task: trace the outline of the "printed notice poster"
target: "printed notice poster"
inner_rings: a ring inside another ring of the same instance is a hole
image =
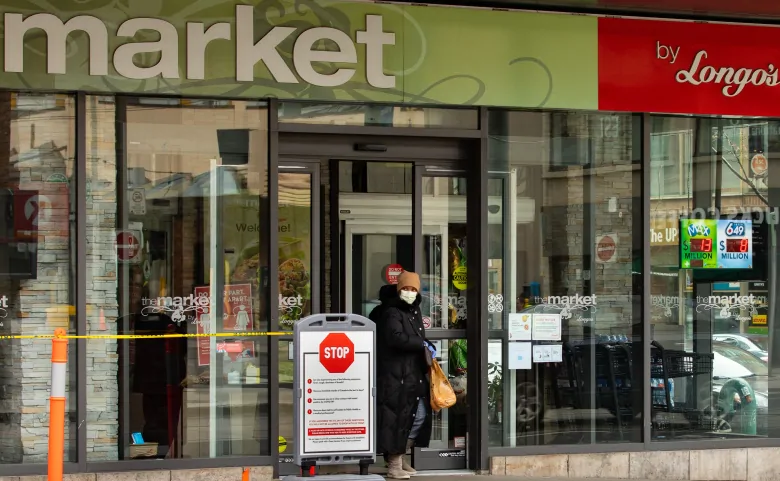
[[[557,313],[538,313],[533,315],[532,326],[532,339],[538,341],[561,341],[561,315]]]
[[[533,363],[553,363],[562,362],[563,349],[561,344],[550,344],[548,345],[533,345]]]
[[[223,294],[223,327],[225,331],[234,331],[243,332],[251,329],[253,325],[253,319],[251,299],[251,284],[240,284],[238,285],[226,285]],[[247,355],[254,356],[254,343],[250,341],[223,341],[218,344],[218,352],[227,354],[234,360],[241,355]],[[208,304],[197,311],[196,322],[198,334],[205,334],[211,332],[211,324],[213,320],[212,306]],[[200,336],[197,340],[198,352],[198,366],[209,366],[210,358],[210,338]],[[201,286],[194,289],[195,297],[210,297],[210,286]]]
[[[510,341],[528,341],[532,340],[532,335],[531,328],[533,315],[529,313],[510,313],[508,317],[508,336]]]
[[[532,368],[532,343],[528,342],[508,342],[508,365],[509,369],[527,370]]]
[[[229,331],[245,332],[253,327],[251,284],[239,284],[237,285],[226,285],[224,289],[224,299],[223,326],[224,330]]]
[[[301,332],[299,336],[301,361],[298,366],[297,385],[302,388],[303,394],[299,404],[300,425],[301,455],[318,455],[342,453],[361,453],[372,452],[374,418],[371,371],[373,363],[373,333],[366,331],[334,334],[325,332]]]

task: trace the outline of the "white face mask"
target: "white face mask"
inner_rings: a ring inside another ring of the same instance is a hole
[[[417,292],[403,290],[399,292],[399,297],[404,301],[411,305],[412,304],[414,303],[417,297]]]

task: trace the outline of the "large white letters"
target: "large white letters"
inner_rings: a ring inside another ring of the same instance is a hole
[[[336,29],[323,27],[318,27],[303,32],[295,42],[293,56],[295,68],[303,80],[310,84],[325,87],[332,87],[342,85],[351,79],[355,72],[354,69],[341,68],[330,74],[322,74],[313,69],[312,62],[322,62],[357,63],[357,55],[355,47],[351,39],[344,33]],[[314,43],[324,39],[332,40],[337,46],[339,51],[313,50]]]
[[[256,43],[254,41],[254,7],[239,4],[236,8],[236,80],[241,82],[254,80],[254,65],[262,59],[269,71],[276,81],[283,83],[298,83],[297,79],[279,54],[277,47],[281,42],[297,29],[290,27],[275,27]]]
[[[765,85],[771,87],[778,85],[778,70],[772,63],[768,64],[766,69],[760,68],[756,69],[743,67],[714,67],[710,65],[701,65],[708,57],[707,51],[701,49],[696,54],[691,64],[687,69],[679,70],[676,74],[675,78],[678,83],[688,83],[692,85],[698,85],[712,83],[724,85],[721,90],[722,94],[727,97],[736,97],[750,84],[757,86]]]
[[[219,39],[230,40],[231,36],[230,24],[225,22],[220,22],[214,24],[204,31],[204,23],[192,22],[187,24],[187,78],[194,80],[201,80],[205,78],[205,60],[206,48],[211,41]]]
[[[108,71],[107,52],[108,48],[107,31],[105,24],[98,18],[85,15],[76,16],[64,23],[54,15],[46,13],[35,14],[24,19],[22,14],[6,13],[4,17],[5,21],[4,52],[5,60],[4,64],[6,72],[23,72],[24,67],[23,54],[25,33],[32,29],[42,29],[47,35],[47,72],[51,74],[66,74],[66,50],[67,36],[72,32],[78,30],[86,32],[89,37],[90,75],[106,75]]]
[[[121,23],[115,33],[119,39],[113,57],[109,57],[109,33],[104,21],[92,16],[78,15],[65,22],[51,13],[39,13],[25,17],[21,14],[7,12],[4,16],[4,70],[21,74],[24,70],[24,38],[29,30],[42,29],[47,35],[47,74],[66,74],[68,36],[75,31],[84,31],[89,38],[89,75],[109,75],[109,58],[117,74],[128,79],[139,80],[160,77],[174,79],[203,80],[206,76],[206,52],[211,41],[235,39],[235,79],[239,82],[254,82],[256,65],[262,62],[275,82],[289,84],[305,83],[322,87],[337,87],[348,83],[355,75],[359,61],[357,45],[365,45],[365,73],[368,84],[376,88],[395,88],[395,76],[384,74],[384,46],[395,46],[395,33],[383,31],[382,15],[366,15],[365,29],[356,31],[354,39],[346,32],[330,27],[315,27],[303,30],[290,26],[270,26],[257,33],[254,6],[236,5],[235,33],[229,22],[217,22],[207,28],[203,22],[187,22],[186,27],[185,66],[179,64],[179,33],[175,25],[164,20],[152,18],[131,18]],[[145,41],[136,38],[141,30],[159,34],[159,40]],[[137,56],[147,53],[159,53],[159,61],[154,65]],[[762,78],[749,72],[738,77],[755,82]],[[285,41],[292,42],[292,52],[281,51],[280,46]]]
[[[160,75],[165,78],[179,78],[178,65],[178,34],[174,26],[166,21],[150,18],[137,18],[123,22],[117,32],[117,36],[132,37],[140,30],[157,30],[160,34],[160,41],[150,42],[132,42],[121,45],[114,51],[114,67],[119,74],[130,79],[144,79],[153,78]],[[138,67],[132,58],[138,53],[161,52],[160,60],[156,65],[149,67]]]
[[[366,75],[368,83],[372,86],[378,88],[391,88],[395,87],[395,77],[391,76],[385,75],[383,71],[383,49],[384,45],[395,45],[395,33],[383,32],[382,19],[381,15],[366,15],[366,30],[357,32],[356,38],[358,43],[366,44]]]

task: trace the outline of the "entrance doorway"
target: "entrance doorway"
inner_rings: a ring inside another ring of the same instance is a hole
[[[290,330],[296,320],[313,313],[355,313],[366,316],[379,304],[379,291],[382,286],[395,283],[401,271],[410,270],[420,273],[423,317],[427,338],[436,344],[439,364],[448,375],[457,395],[457,404],[434,415],[431,441],[428,448],[415,448],[409,459],[417,470],[465,469],[470,407],[466,379],[468,342],[466,305],[468,240],[466,236],[468,195],[465,166],[468,155],[468,143],[457,139],[371,139],[369,152],[358,149],[365,139],[345,136],[337,142],[332,137],[291,135],[280,143],[280,154],[279,173],[279,196],[280,328]],[[291,463],[295,440],[292,415],[292,351],[291,338],[279,338],[280,421],[280,474],[293,473],[298,469]],[[385,467],[380,456],[376,468]],[[308,283],[308,288],[295,287],[299,284]],[[299,272],[290,273],[295,264]]]

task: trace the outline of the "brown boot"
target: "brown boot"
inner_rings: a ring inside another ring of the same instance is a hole
[[[407,480],[411,478],[408,473],[402,469],[402,459],[403,455],[388,455],[388,465],[387,478],[394,479]]]
[[[402,456],[402,470],[412,475],[418,472],[410,465],[408,463],[405,456]],[[409,451],[413,448],[414,444],[414,439],[407,439],[406,450]]]

